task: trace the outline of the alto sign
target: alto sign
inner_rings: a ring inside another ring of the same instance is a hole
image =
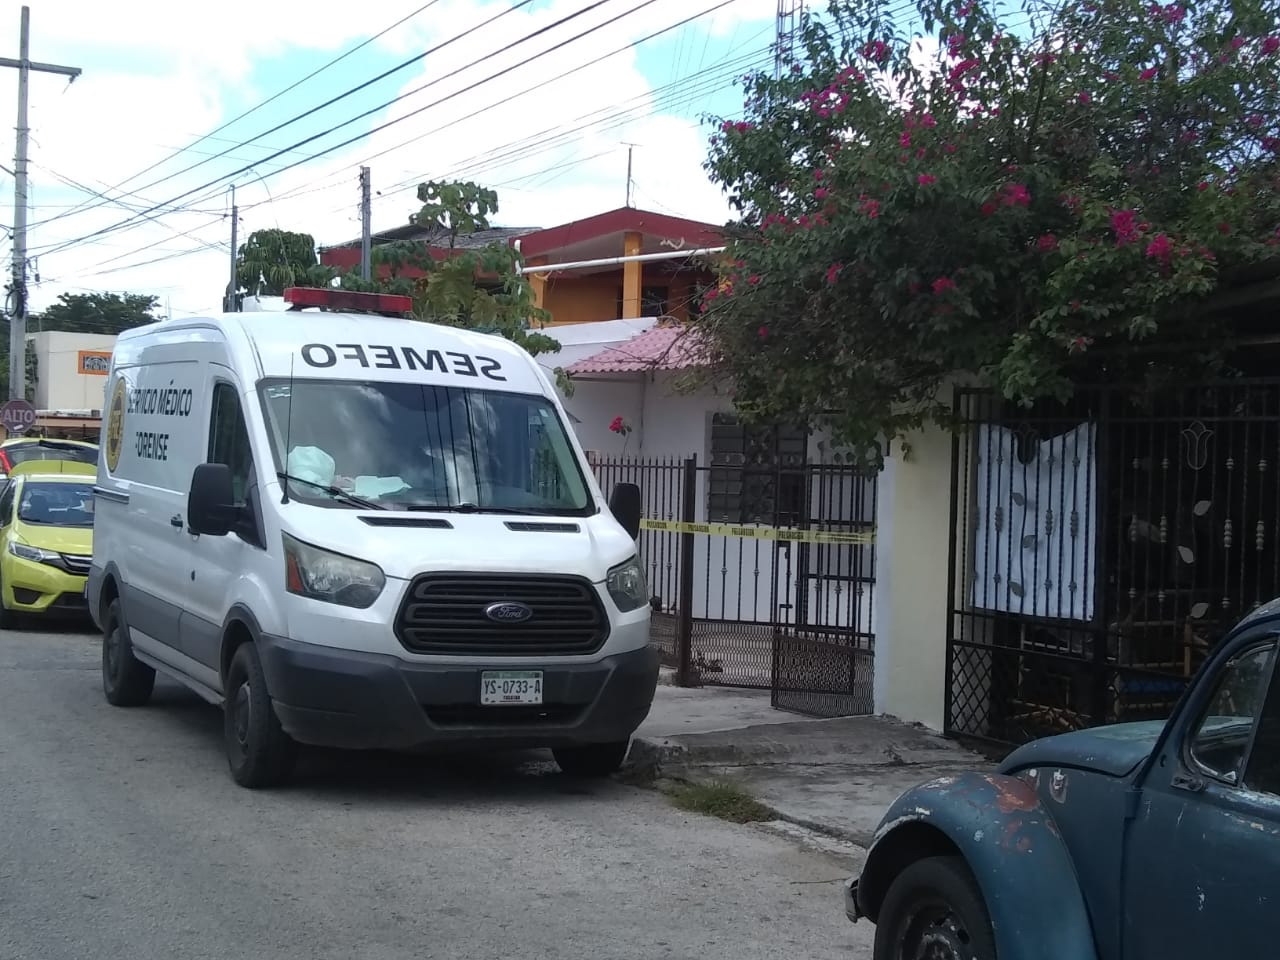
[[[12,399],[0,406],[0,426],[4,427],[10,437],[20,435],[34,426],[37,418],[36,411],[32,404],[25,400],[19,399]]]

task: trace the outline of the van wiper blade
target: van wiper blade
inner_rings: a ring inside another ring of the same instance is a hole
[[[522,508],[489,506],[480,507],[470,501],[453,504],[408,503],[402,505],[407,511],[424,512],[466,513],[484,513],[506,515],[543,516],[548,515],[547,511]]]
[[[303,478],[283,472],[277,472],[277,478],[283,482],[294,482],[325,492],[338,501],[359,508],[373,510],[386,510],[384,505],[353,495],[335,486]]]

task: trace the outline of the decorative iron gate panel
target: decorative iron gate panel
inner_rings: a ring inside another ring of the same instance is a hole
[[[1280,381],[1238,380],[1145,395],[1118,386],[1081,389],[1069,403],[1013,410],[988,391],[960,391],[955,410],[967,426],[953,446],[952,613],[948,629],[947,732],[1009,743],[1112,721],[1164,718],[1223,632],[1250,610],[1280,593],[1280,481]]]

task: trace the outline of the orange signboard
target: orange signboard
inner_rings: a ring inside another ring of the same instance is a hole
[[[84,375],[106,376],[108,374],[112,355],[111,351],[90,351],[82,350],[78,351],[77,370],[79,374]]]

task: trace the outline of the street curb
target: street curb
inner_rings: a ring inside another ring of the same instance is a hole
[[[698,776],[702,767],[715,765],[699,756],[691,757],[691,752],[683,745],[660,738],[636,738],[632,743],[621,779],[635,786],[652,787],[660,780],[691,783],[708,782],[716,778],[710,776]],[[863,851],[869,846],[871,836],[848,831],[804,817],[789,813],[763,801],[757,801],[770,810],[776,819],[796,826],[828,839],[852,844]]]

